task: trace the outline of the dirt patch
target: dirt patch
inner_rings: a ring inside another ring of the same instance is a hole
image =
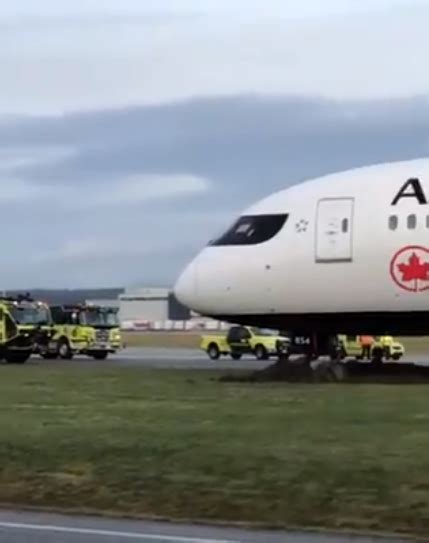
[[[334,365],[328,362],[320,362],[311,366],[301,361],[278,361],[263,369],[241,374],[236,373],[223,375],[218,379],[222,382],[294,382],[312,383],[327,382],[394,384],[404,384],[429,383],[429,367],[420,366],[412,363],[386,363],[375,366],[371,364],[353,361],[349,361]]]

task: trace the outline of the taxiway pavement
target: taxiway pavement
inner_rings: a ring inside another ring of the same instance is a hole
[[[126,543],[130,542],[143,543],[412,543],[412,539],[362,537],[331,534],[322,534],[295,532],[247,530],[242,529],[213,527],[191,524],[179,524],[89,517],[69,516],[55,514],[13,511],[0,511],[0,542],[5,543],[83,543]]]
[[[237,361],[225,356],[215,361],[210,360],[205,354],[196,349],[164,348],[128,348],[121,352],[110,356],[105,361],[96,361],[91,358],[83,356],[74,357],[71,361],[56,360],[52,361],[46,361],[34,356],[29,363],[34,364],[68,364],[91,367],[98,366],[125,367],[136,367],[162,369],[187,369],[210,370],[229,370],[233,369],[248,370],[261,369],[274,362],[274,358],[267,361],[259,361],[251,356],[246,356]],[[409,356],[401,362],[412,362],[416,364],[425,366],[429,365],[429,355],[421,354],[414,356]]]

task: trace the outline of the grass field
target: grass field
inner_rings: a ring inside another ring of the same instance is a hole
[[[122,336],[127,346],[132,347],[155,347],[178,348],[198,348],[200,343],[202,333],[186,332],[163,332],[123,332]]]
[[[273,526],[304,526],[429,533],[429,388],[425,386],[333,385],[251,385],[218,383],[211,372],[160,371],[136,369],[107,369],[38,366],[6,367],[1,368],[0,393],[0,502],[156,516],[260,522]]]
[[[179,348],[199,348],[201,337],[204,333],[186,332],[133,332],[123,334],[125,342],[129,347],[156,347]],[[404,343],[407,354],[429,354],[429,337],[408,338],[400,337],[398,340]]]

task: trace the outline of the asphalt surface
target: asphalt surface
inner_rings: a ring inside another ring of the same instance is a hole
[[[330,534],[318,535],[309,533],[256,531],[228,528],[222,528],[191,525],[110,519],[90,517],[79,517],[40,513],[0,511],[0,543],[9,543],[126,543],[133,541],[143,543],[391,543],[411,543],[413,539],[390,539],[336,535]]]
[[[71,361],[55,360],[44,360],[37,356],[32,357],[28,363],[32,364],[51,365],[65,364],[89,367],[99,366],[124,367],[133,367],[183,369],[230,369],[234,368],[245,369],[257,369],[265,367],[270,361],[258,361],[253,357],[243,357],[240,361],[235,361],[228,357],[223,357],[216,361],[212,361],[203,353],[196,349],[149,348],[128,348],[123,351],[109,356],[106,360],[98,361],[86,356],[75,356]]]
[[[71,361],[63,361],[59,360],[47,361],[34,356],[29,363],[34,364],[55,365],[59,363],[66,364],[80,365],[89,367],[100,366],[127,367],[139,367],[164,369],[217,369],[221,370],[236,369],[261,369],[272,363],[274,359],[267,361],[259,361],[251,356],[247,356],[237,361],[225,356],[215,361],[210,360],[204,353],[196,349],[149,348],[128,348],[121,352],[110,356],[105,361],[96,361],[91,358],[83,356],[77,356]],[[411,362],[425,366],[429,364],[429,357],[424,355],[408,357],[400,362]]]

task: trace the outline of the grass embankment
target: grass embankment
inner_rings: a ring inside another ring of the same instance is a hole
[[[129,333],[125,332],[123,335],[126,345],[130,347],[155,347],[178,348],[199,348],[202,334],[216,334],[217,332],[135,332]],[[401,337],[397,339],[403,343],[406,349],[406,355],[429,354],[429,337],[422,337],[412,338]]]
[[[429,396],[427,386],[251,385],[223,384],[209,379],[210,372],[159,371],[135,369],[54,368],[28,367],[2,367],[0,385],[0,502],[120,512],[127,514],[259,522],[282,526],[316,526],[429,533]]]

